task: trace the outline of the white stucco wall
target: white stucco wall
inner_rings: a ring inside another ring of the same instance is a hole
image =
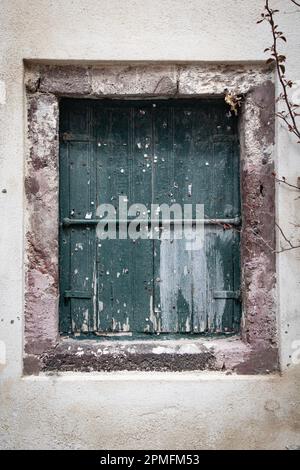
[[[240,377],[209,373],[158,373],[70,374],[62,376],[22,378],[23,322],[23,288],[24,130],[23,59],[40,59],[58,61],[193,61],[250,62],[264,60],[263,50],[271,42],[267,26],[255,24],[264,4],[263,0],[143,0],[0,0],[0,211],[1,221],[0,244],[0,408],[0,447],[13,448],[237,448],[282,448],[300,444],[300,382],[299,366],[291,364],[295,341],[300,341],[300,250],[280,254],[277,259],[278,287],[277,296],[282,376]],[[288,77],[300,81],[300,12],[286,0],[275,0],[271,3],[281,9],[280,24],[288,39]],[[278,122],[276,142],[276,164],[278,175],[285,177],[295,185],[300,172],[299,146]],[[300,224],[300,202],[296,192],[283,186],[277,190],[277,221],[289,236],[298,238],[293,224]]]

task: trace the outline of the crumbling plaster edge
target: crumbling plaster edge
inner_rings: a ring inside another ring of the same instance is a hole
[[[124,97],[155,98],[218,96],[224,94],[224,88],[228,88],[236,93],[245,95],[248,106],[251,101],[253,107],[253,92],[255,97],[255,90],[261,90],[267,84],[272,86],[273,78],[273,72],[260,64],[203,64],[156,64],[96,65],[83,66],[78,64],[61,66],[29,63],[25,72],[25,83],[27,91],[26,99],[43,97],[47,100],[53,100],[54,106],[58,107],[58,99],[62,96],[89,98],[119,98]],[[246,311],[244,318],[244,323],[242,335],[244,341],[248,342],[248,359],[242,360],[240,373],[245,374],[258,372],[252,362],[258,351],[266,351],[266,338],[250,338],[245,334],[246,326],[249,316]],[[58,330],[56,336],[41,342],[41,351],[33,353],[28,349],[25,356],[25,373],[37,373],[41,368],[40,358],[43,354],[54,350],[57,344]],[[132,73],[137,74],[139,70],[147,84],[148,72],[154,72],[159,79],[154,89],[145,89],[141,80],[137,80],[136,85],[142,87],[137,89],[129,89],[133,86],[128,80]],[[278,351],[276,347],[277,339],[274,335],[272,339],[272,357],[266,359],[266,363],[259,372],[268,373],[272,370],[278,370]],[[26,234],[30,233],[34,236],[30,219],[30,205],[29,200],[32,196],[30,189],[26,192],[27,203],[26,219],[27,223]],[[121,86],[130,86],[126,89],[116,90],[116,85],[120,85],[120,80],[106,83],[102,78],[116,78],[116,73],[125,81]],[[34,147],[38,150],[38,144],[29,139],[29,151],[34,153]],[[263,128],[261,134],[255,141],[266,145]],[[58,292],[57,284],[52,295],[52,300],[57,304]],[[99,78],[100,71],[100,92],[95,83],[95,76],[93,88],[93,74]],[[256,118],[261,114],[259,103],[254,103]],[[52,155],[52,166],[57,167],[58,163],[53,162],[53,158],[58,160],[58,148],[55,149],[56,155]],[[25,322],[25,346],[27,342],[26,323],[29,311],[26,307]],[[209,79],[207,85],[200,81],[203,73]],[[26,170],[26,177],[32,178],[27,161]],[[26,256],[29,252],[27,237],[26,242]],[[246,112],[244,107],[242,117],[244,123]],[[28,293],[28,280],[26,276],[26,292]],[[30,271],[27,257],[26,270]],[[81,80],[87,73],[87,81]],[[275,289],[275,270],[274,279],[273,292]],[[28,120],[29,130],[32,123]],[[258,91],[258,100],[262,98]],[[239,75],[238,80],[232,78]],[[34,364],[33,370],[29,363]],[[164,81],[165,75],[169,78]],[[261,127],[260,120],[257,125]],[[213,85],[215,79],[217,85]],[[272,141],[272,129],[270,133]],[[251,76],[248,81],[249,72]]]
[[[281,378],[282,374],[277,373],[249,375],[245,374],[241,375],[234,373],[230,374],[220,371],[210,371],[206,370],[200,371],[175,371],[171,372],[167,371],[152,371],[136,370],[134,371],[120,370],[111,372],[104,371],[82,372],[69,371],[63,372],[59,371],[53,372],[40,372],[39,375],[26,375],[22,376],[21,380],[26,383],[60,382],[59,383],[73,382],[78,384],[88,382],[102,383],[105,382],[132,382],[153,381],[161,383],[176,382],[236,382],[236,381],[249,383],[256,382],[261,382],[268,383],[276,381]]]

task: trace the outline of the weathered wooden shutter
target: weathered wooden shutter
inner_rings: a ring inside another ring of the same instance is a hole
[[[67,99],[61,102],[60,137],[60,283],[61,295],[60,306],[61,332],[66,333],[119,332],[150,333],[229,332],[238,330],[240,319],[239,288],[240,284],[239,226],[223,227],[226,219],[240,219],[239,179],[239,158],[236,122],[222,102],[205,100],[133,101],[96,101]],[[142,202],[150,210],[151,204],[200,203],[205,205],[205,217],[216,222],[205,225],[205,251],[186,251],[184,240],[97,240],[95,235],[96,207],[101,203],[110,203],[118,207],[119,196],[127,197],[129,205]]]

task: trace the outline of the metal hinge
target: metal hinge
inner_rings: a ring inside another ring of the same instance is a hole
[[[241,300],[241,293],[238,289],[237,291],[214,291],[213,294],[213,298],[216,299],[228,299]]]
[[[66,290],[64,293],[64,297],[66,298],[70,298],[87,299],[91,299],[92,297],[92,293],[88,291],[67,290]]]

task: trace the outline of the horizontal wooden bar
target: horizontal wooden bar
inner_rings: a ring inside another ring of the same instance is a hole
[[[88,299],[92,298],[92,293],[88,291],[87,291],[68,290],[64,292],[64,297],[67,298],[75,298],[84,299]]]
[[[139,220],[140,224],[147,223],[155,226],[170,225],[184,225],[182,224],[191,225],[201,224],[208,225],[230,225],[237,226],[241,224],[241,220],[240,216],[235,218],[213,219],[176,219],[178,220],[170,219],[159,220],[157,219],[151,219]],[[138,222],[136,219],[116,219],[118,220],[110,219],[78,219],[64,218],[62,222],[62,226],[81,225],[96,225],[101,222],[105,224],[112,224],[116,223],[118,225],[124,224],[128,224],[135,221]]]

